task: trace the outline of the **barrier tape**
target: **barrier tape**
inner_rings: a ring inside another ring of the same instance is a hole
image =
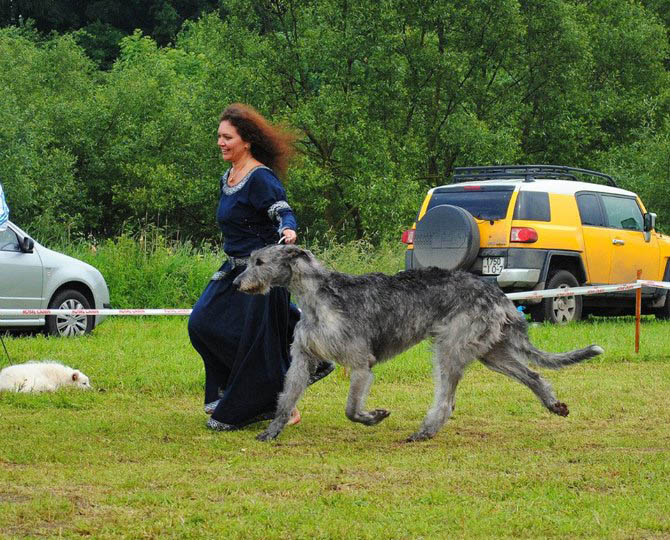
[[[190,315],[192,309],[68,309],[0,309],[0,315],[18,316],[19,315],[36,315],[40,316],[55,315],[120,315],[124,316],[161,315]]]
[[[618,292],[634,290],[643,287],[670,289],[670,282],[665,282],[649,280],[637,280],[636,282],[612,285],[586,286],[570,288],[561,288],[511,293],[505,294],[510,300],[539,299],[550,297],[562,297],[598,294],[610,292]],[[143,316],[166,315],[191,315],[192,309],[74,309],[70,310],[60,309],[0,309],[0,315],[17,316],[36,315],[40,316],[61,315],[86,315]]]
[[[600,294],[610,292],[628,291],[637,289],[642,286],[637,283],[629,283],[625,284],[592,286],[586,286],[570,288],[561,288],[513,293],[505,294],[510,300],[530,299],[540,299],[550,297],[563,297],[585,295]]]
[[[670,282],[665,282],[649,280],[639,280],[636,282],[642,286],[646,286],[656,288],[670,289]]]

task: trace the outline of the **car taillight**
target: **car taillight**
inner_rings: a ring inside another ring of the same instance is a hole
[[[411,229],[404,231],[402,234],[402,242],[405,244],[414,244],[415,229]]]
[[[510,242],[529,243],[535,243],[538,239],[538,234],[534,229],[525,227],[512,227],[510,234]]]

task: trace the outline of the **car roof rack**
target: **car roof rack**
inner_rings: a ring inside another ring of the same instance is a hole
[[[613,178],[606,174],[596,171],[565,166],[549,165],[500,165],[494,166],[454,167],[453,183],[459,183],[469,181],[482,181],[500,179],[524,178],[524,182],[533,182],[535,178],[550,179],[558,179],[578,181],[589,181],[588,176],[604,180],[613,187],[618,187]],[[588,177],[582,180],[577,175]]]

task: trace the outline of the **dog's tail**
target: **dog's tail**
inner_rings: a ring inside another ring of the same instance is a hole
[[[539,366],[551,369],[557,369],[583,361],[601,354],[605,351],[603,348],[595,344],[581,349],[577,349],[564,353],[557,354],[551,353],[538,349],[528,342],[526,353],[529,360]]]

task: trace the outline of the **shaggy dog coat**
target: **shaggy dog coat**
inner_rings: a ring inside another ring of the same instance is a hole
[[[296,246],[267,246],[252,253],[245,270],[232,283],[242,291],[253,294],[266,294],[273,286],[287,287],[294,294],[303,314],[297,325],[291,349],[292,362],[286,376],[274,420],[258,438],[266,441],[278,436],[307,386],[310,374],[321,360],[333,360],[350,370],[350,387],[345,414],[352,421],[371,426],[385,419],[391,412],[385,409],[366,410],[365,401],[373,380],[372,367],[395,356],[427,338],[432,338],[434,353],[435,397],[420,429],[407,439],[412,442],[432,438],[453,413],[456,388],[468,365],[477,359],[490,369],[508,376],[527,386],[552,413],[562,416],[569,415],[568,406],[557,400],[549,382],[528,367],[529,362],[553,370],[602,354],[603,349],[597,345],[557,354],[536,349],[529,341],[526,322],[519,314],[515,306],[498,287],[466,272],[431,268],[401,272],[395,275],[378,274],[350,275],[329,270],[308,251]]]
[[[72,386],[84,389],[91,389],[89,378],[81,372],[59,363],[51,361],[45,362],[30,362],[9,366],[0,371],[0,391],[9,391],[29,393],[33,392],[54,391],[63,386]]]

